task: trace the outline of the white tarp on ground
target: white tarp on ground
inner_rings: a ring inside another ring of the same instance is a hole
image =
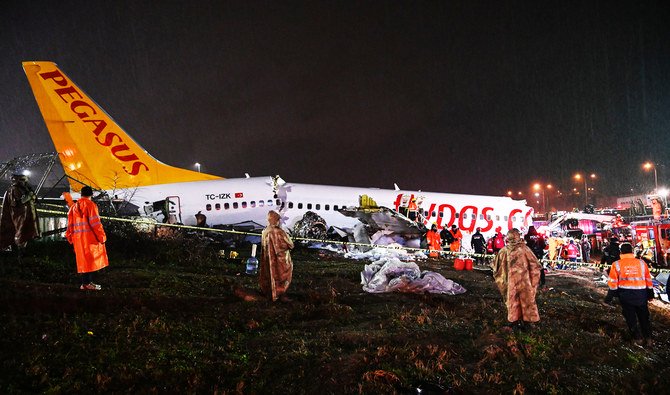
[[[407,293],[436,293],[454,295],[466,292],[466,289],[451,280],[447,279],[439,273],[428,271],[421,271],[417,264],[413,262],[402,262],[396,258],[385,257],[366,266],[361,273],[361,282],[364,291],[371,293],[404,292]]]
[[[379,261],[385,259],[395,258],[401,261],[425,260],[427,258],[425,253],[423,251],[409,251],[396,244],[396,245],[391,244],[386,247],[378,247],[363,251],[354,248],[352,251],[344,253],[345,258],[360,260],[366,259],[372,261]]]

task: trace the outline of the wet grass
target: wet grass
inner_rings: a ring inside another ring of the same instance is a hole
[[[0,253],[0,271],[0,390],[4,393],[253,393],[330,394],[357,393],[414,393],[418,386],[454,394],[545,393],[551,394],[666,393],[670,357],[670,311],[655,304],[651,310],[657,345],[650,350],[633,346],[618,309],[609,309],[599,304],[605,291],[593,285],[590,272],[579,276],[549,274],[548,288],[538,295],[542,323],[528,332],[505,329],[505,311],[491,277],[483,271],[454,271],[449,261],[430,261],[419,263],[423,270],[435,270],[466,287],[469,292],[456,296],[403,294],[366,294],[359,283],[364,262],[345,260],[320,251],[300,250],[294,253],[294,279],[289,292],[291,303],[245,302],[234,296],[234,287],[256,287],[256,277],[244,275],[242,262],[217,259],[217,244],[182,238],[154,241],[115,241],[113,236],[108,244],[111,265],[94,278],[104,289],[99,292],[79,291],[73,255],[66,242],[33,243],[20,264],[11,252]]]

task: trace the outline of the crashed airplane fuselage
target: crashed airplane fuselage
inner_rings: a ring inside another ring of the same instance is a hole
[[[139,215],[192,225],[196,225],[196,215],[205,215],[208,225],[228,225],[248,221],[265,224],[268,210],[275,210],[281,213],[284,226],[291,227],[309,211],[316,213],[330,226],[351,231],[360,221],[355,216],[344,215],[342,209],[359,207],[361,196],[368,196],[376,201],[379,206],[391,209],[381,215],[373,214],[367,226],[383,231],[399,230],[403,227],[413,233],[418,228],[407,222],[407,217],[417,225],[429,226],[434,223],[439,227],[455,224],[463,231],[466,247],[470,234],[479,226],[485,234],[492,234],[498,226],[504,231],[515,227],[523,230],[531,224],[532,209],[525,202],[503,197],[345,187],[339,186],[285,183],[278,176],[229,179],[167,165],[155,159],[132,138],[91,98],[86,94],[52,62],[24,62],[23,66],[73,192],[79,191],[85,184],[106,193],[116,201],[124,201],[137,208]]]

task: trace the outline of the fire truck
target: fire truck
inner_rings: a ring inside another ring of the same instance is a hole
[[[670,260],[670,219],[664,219],[662,220],[654,220],[634,221],[630,223],[632,230],[633,241],[637,251],[641,257],[650,263],[655,267],[668,267]]]

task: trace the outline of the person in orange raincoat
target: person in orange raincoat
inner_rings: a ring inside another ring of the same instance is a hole
[[[81,197],[77,202],[72,204],[68,212],[68,225],[66,233],[66,237],[69,243],[73,245],[76,256],[77,272],[82,274],[80,290],[100,290],[101,286],[92,282],[92,273],[108,266],[108,259],[105,244],[107,238],[101,223],[97,205],[90,199],[93,193],[90,187],[86,186],[81,189]],[[69,206],[71,201],[65,196]]]
[[[292,280],[293,263],[290,255],[290,251],[294,246],[293,242],[286,232],[279,227],[280,217],[276,211],[272,210],[268,212],[268,226],[263,230],[261,238],[262,242],[262,251],[259,270],[259,285],[263,296],[272,301],[280,300],[284,302],[292,301],[285,294]]]
[[[441,239],[439,234],[437,231],[437,227],[434,223],[426,234],[426,239],[428,246],[430,250],[429,256],[433,258],[437,258],[441,249]]]
[[[462,233],[458,227],[454,224],[449,231],[451,234],[454,240],[450,245],[450,250],[454,252],[456,252],[460,251],[461,243],[461,241],[463,237]]]

